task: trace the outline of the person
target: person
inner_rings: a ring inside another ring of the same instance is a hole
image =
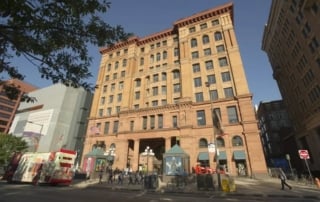
[[[99,184],[103,183],[102,182],[103,174],[103,168],[100,168],[99,175]]]
[[[110,182],[112,185],[113,181],[113,171],[111,167],[108,172],[108,183],[107,181],[108,185]]]
[[[282,170],[281,168],[280,170],[279,177],[281,181],[281,188],[283,191],[286,185],[291,191],[292,187],[288,184],[287,185],[286,179],[287,181],[287,178],[285,174]]]

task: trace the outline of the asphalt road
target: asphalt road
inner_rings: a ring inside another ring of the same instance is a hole
[[[90,187],[85,188],[67,187],[37,186],[36,187],[28,184],[10,184],[0,183],[0,202],[67,202],[101,202],[110,201],[115,202],[119,201],[150,202],[174,201],[179,202],[208,202],[216,201],[227,202],[235,202],[239,201],[243,202],[264,201],[278,202],[282,201],[299,202],[312,202],[319,201],[318,199],[310,198],[299,198],[287,196],[274,196],[264,197],[251,195],[245,196],[216,196],[212,194],[205,193],[201,195],[190,193],[164,193],[166,194],[142,191],[136,191],[120,190],[120,191]]]

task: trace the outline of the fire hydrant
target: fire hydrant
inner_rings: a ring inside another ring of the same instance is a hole
[[[315,183],[318,189],[319,187],[320,189],[320,180],[317,178],[315,178]]]

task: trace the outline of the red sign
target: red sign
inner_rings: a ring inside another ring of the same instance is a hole
[[[309,159],[310,157],[308,151],[309,150],[298,150],[299,155],[301,159]]]

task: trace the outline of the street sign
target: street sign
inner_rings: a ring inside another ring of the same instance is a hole
[[[214,143],[209,143],[208,145],[208,149],[209,153],[214,153],[215,151],[215,147]]]
[[[299,155],[301,159],[309,159],[310,157],[308,151],[309,150],[298,150]]]

